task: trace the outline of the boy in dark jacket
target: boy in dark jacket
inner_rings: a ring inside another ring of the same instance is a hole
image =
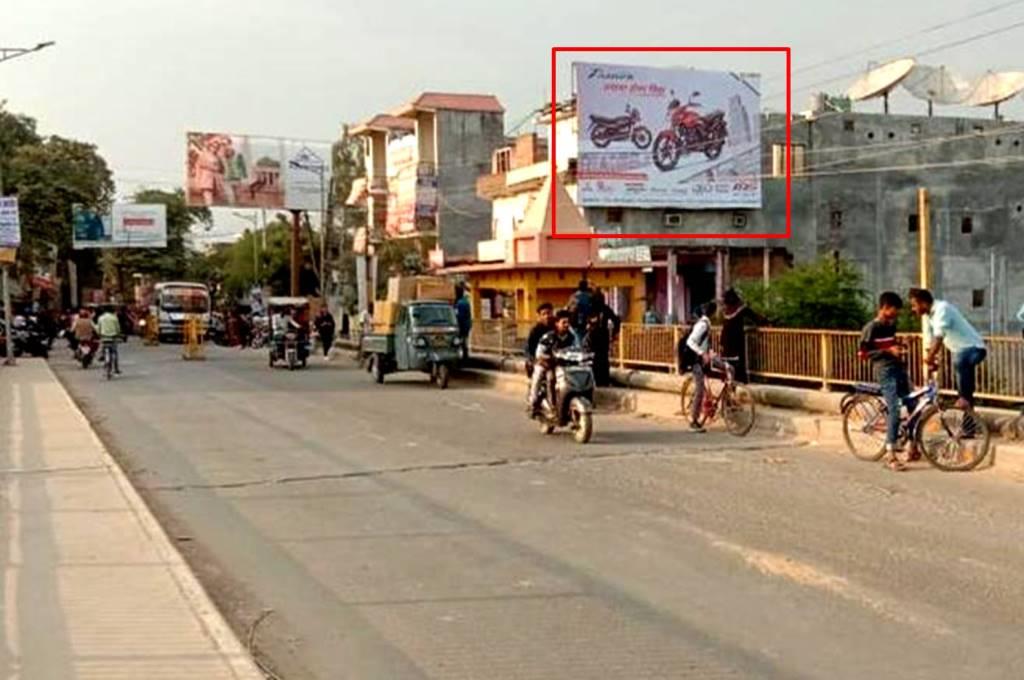
[[[910,394],[909,379],[904,359],[906,347],[897,340],[896,322],[903,307],[903,301],[897,293],[887,291],[880,295],[877,316],[863,327],[860,345],[860,355],[871,360],[887,406],[886,464],[893,470],[902,470],[906,467],[897,455],[898,438],[903,401]]]

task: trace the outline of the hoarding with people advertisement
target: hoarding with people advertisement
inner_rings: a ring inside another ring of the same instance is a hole
[[[754,74],[574,62],[579,134],[578,184],[581,206],[624,206],[691,209],[718,208],[756,209],[761,207],[760,104],[760,77]]]
[[[191,132],[187,134],[186,171],[186,195],[189,206],[279,209],[317,211],[322,210],[329,191],[332,168],[331,143],[219,133]]]

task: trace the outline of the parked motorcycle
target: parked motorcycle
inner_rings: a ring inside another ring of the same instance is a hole
[[[571,429],[575,441],[580,444],[586,444],[591,438],[593,431],[593,410],[595,383],[592,367],[593,354],[576,349],[555,351],[554,358],[556,363],[553,378],[546,381],[547,384],[541,386],[542,394],[540,413],[534,417],[539,421],[541,432],[545,434],[552,434],[557,427],[567,427]]]
[[[20,320],[16,317],[12,335],[14,352],[16,356],[25,355],[47,359],[49,355],[50,345],[50,339],[36,317],[30,317]]]
[[[650,146],[652,139],[652,133],[648,128],[640,124],[640,111],[627,105],[625,115],[616,117],[604,117],[590,114],[590,121],[589,133],[591,141],[599,148],[604,148],[614,141],[631,141],[640,149],[646,149]]]
[[[695,99],[700,96],[700,92],[693,92],[685,106],[677,99],[673,99],[668,106],[668,128],[658,134],[654,141],[653,152],[654,163],[661,171],[670,171],[676,168],[680,159],[684,154],[695,153],[702,153],[710,160],[715,160],[720,156],[728,135],[724,112],[717,110],[705,115],[700,114],[697,110],[701,106]]]

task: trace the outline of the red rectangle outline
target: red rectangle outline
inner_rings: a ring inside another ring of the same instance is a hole
[[[557,177],[555,128],[557,115],[556,60],[558,52],[783,52],[786,58],[786,120],[785,124],[786,210],[786,230],[784,234],[745,233],[685,234],[647,233],[612,234],[604,233],[580,234],[557,234],[556,192],[551,192],[551,221],[552,237],[560,239],[626,238],[727,239],[790,239],[792,230],[791,121],[791,46],[751,46],[747,47],[727,46],[630,47],[626,46],[586,47],[551,47],[551,118],[550,151],[551,177]]]

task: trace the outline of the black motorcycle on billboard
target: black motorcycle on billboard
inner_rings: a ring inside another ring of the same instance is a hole
[[[663,171],[670,171],[676,168],[683,155],[693,153],[703,153],[708,160],[715,160],[720,156],[728,136],[724,112],[716,110],[706,115],[701,114],[698,110],[701,106],[695,99],[700,96],[700,92],[693,92],[688,102],[684,105],[677,99],[673,99],[668,106],[668,128],[658,134],[654,141],[653,152],[654,165]]]
[[[606,117],[590,114],[589,136],[592,142],[597,148],[605,148],[613,142],[620,141],[630,141],[638,148],[642,150],[647,149],[652,143],[652,133],[648,128],[640,124],[641,119],[639,110],[627,105],[625,115],[614,117]]]

